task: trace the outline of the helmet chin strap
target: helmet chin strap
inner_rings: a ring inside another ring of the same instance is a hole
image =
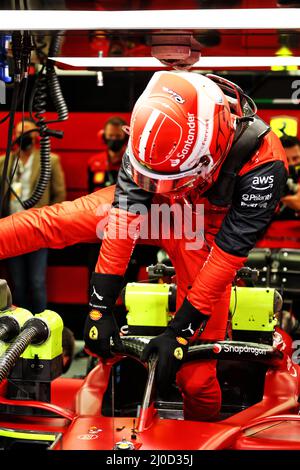
[[[212,180],[209,185],[208,180],[204,181],[208,187],[204,189],[199,191],[200,182],[196,180],[189,186],[184,187],[175,192],[166,193],[162,195],[169,200],[171,205],[175,203],[183,203],[191,207],[193,213],[197,214],[197,212],[193,209],[195,204],[193,196],[192,196],[194,192],[198,190],[198,197],[208,190],[213,183]]]
[[[197,189],[196,188],[192,188],[189,190],[191,191],[166,194],[164,196],[168,198],[170,202],[170,205],[174,204],[178,204],[185,205],[191,208],[191,213],[192,213],[196,215],[199,215],[197,211],[195,202],[193,199],[192,195],[193,189]]]

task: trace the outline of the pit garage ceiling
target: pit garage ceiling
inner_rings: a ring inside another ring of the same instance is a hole
[[[216,18],[220,9],[252,9],[300,7],[300,0],[184,0],[172,0],[113,0],[2,0],[0,8],[4,10],[89,10],[93,11],[164,10],[183,10],[216,9]],[[258,30],[248,29],[199,29],[192,32],[201,45],[201,56],[275,56],[282,47],[287,48],[293,56],[300,56],[300,26],[299,29],[262,29]],[[147,31],[121,30],[117,31],[101,30],[103,31],[71,31],[61,32],[64,39],[59,55],[63,57],[98,57],[100,51],[104,56],[117,57],[140,57],[151,56],[151,36],[162,32],[157,30]],[[42,32],[36,32],[37,38],[42,36]],[[271,17],[269,28],[273,25]],[[262,11],[261,15],[266,15]],[[267,23],[268,18],[264,18]]]

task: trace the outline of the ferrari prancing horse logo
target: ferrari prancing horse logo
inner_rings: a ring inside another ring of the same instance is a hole
[[[270,121],[270,125],[272,129],[277,135],[279,138],[285,135],[293,136],[297,136],[298,130],[298,120],[296,117],[292,116],[288,116],[281,115],[283,116],[277,116],[271,117]]]
[[[175,349],[174,352],[174,357],[179,360],[182,360],[183,358],[183,351],[181,347],[179,347]]]
[[[89,338],[92,340],[97,340],[98,338],[98,329],[94,326],[90,329],[89,334]]]

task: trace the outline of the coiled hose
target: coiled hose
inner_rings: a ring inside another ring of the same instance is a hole
[[[41,137],[40,144],[40,166],[41,164],[40,178],[34,191],[30,198],[23,202],[23,207],[26,209],[33,207],[41,198],[51,178],[51,161],[50,157],[51,149],[51,144],[50,137],[51,131],[47,125],[50,122],[62,121],[68,119],[68,110],[60,86],[58,79],[55,72],[54,66],[48,60],[42,68],[37,79],[36,86],[33,91],[32,106],[34,110],[34,119],[37,126]],[[46,122],[44,115],[46,111],[47,95],[47,90],[48,86],[50,90],[50,95],[53,101],[58,116],[58,120]],[[59,49],[61,38],[56,35],[52,40],[49,51],[49,55],[56,56]]]
[[[0,316],[0,340],[3,341],[11,341],[14,337],[20,333],[20,325],[16,318],[15,319],[13,315],[9,315],[5,314]]]
[[[40,142],[40,164],[41,168],[40,177],[35,189],[31,197],[23,202],[23,207],[26,209],[33,207],[41,198],[51,178],[51,162],[50,157],[51,147],[50,136],[46,134],[48,129],[44,116],[46,111],[47,89],[47,79],[45,74],[44,76],[44,69],[42,69],[39,76],[34,99],[35,118],[37,127],[39,128],[39,132],[41,137]]]
[[[10,371],[14,366],[17,360],[27,347],[33,341],[37,334],[37,327],[30,327],[25,330],[19,334],[19,335],[8,348],[5,353],[0,359],[0,383],[7,377]]]
[[[53,63],[47,60],[46,66],[47,72],[47,81],[49,88],[51,97],[57,113],[58,115],[58,121],[65,121],[68,117],[68,109],[62,93],[58,77],[57,77]],[[51,42],[49,50],[49,57],[55,57],[58,55],[60,48],[63,35],[63,31],[59,31],[56,35]]]
[[[49,86],[50,92],[51,97],[58,115],[58,120],[61,121],[68,119],[68,109],[62,93],[58,77],[56,74],[53,64],[49,65],[51,66],[47,66],[47,81]]]

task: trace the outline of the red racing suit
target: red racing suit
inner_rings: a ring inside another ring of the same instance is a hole
[[[287,165],[285,154],[278,138],[273,132],[269,132],[263,139],[259,148],[243,167],[236,179],[233,199],[229,208],[212,205],[206,198],[197,196],[197,190],[192,195],[193,203],[204,204],[204,232],[203,245],[198,249],[187,249],[187,243],[191,241],[184,233],[181,238],[176,236],[174,226],[165,234],[164,221],[160,220],[157,237],[141,236],[141,217],[136,214],[136,204],[141,204],[150,211],[142,217],[148,220],[155,203],[166,203],[166,199],[142,190],[129,177],[123,166],[119,171],[117,184],[76,200],[15,214],[0,221],[0,258],[15,256],[44,247],[59,248],[80,242],[95,242],[104,228],[104,237],[95,271],[105,274],[123,275],[136,242],[159,245],[167,251],[176,270],[178,290],[177,302],[179,307],[185,296],[201,312],[210,316],[201,338],[205,340],[223,340],[226,332],[230,287],[236,273],[246,260],[249,250],[253,248],[260,234],[268,225],[279,201],[286,181]],[[213,419],[220,409],[221,394],[216,374],[216,360],[206,360],[197,365],[190,363],[183,366],[177,375],[177,382],[183,393],[185,417],[192,419]],[[135,235],[128,235],[128,220]],[[115,237],[116,231],[122,233],[121,237]],[[120,292],[110,293],[116,298]]]

